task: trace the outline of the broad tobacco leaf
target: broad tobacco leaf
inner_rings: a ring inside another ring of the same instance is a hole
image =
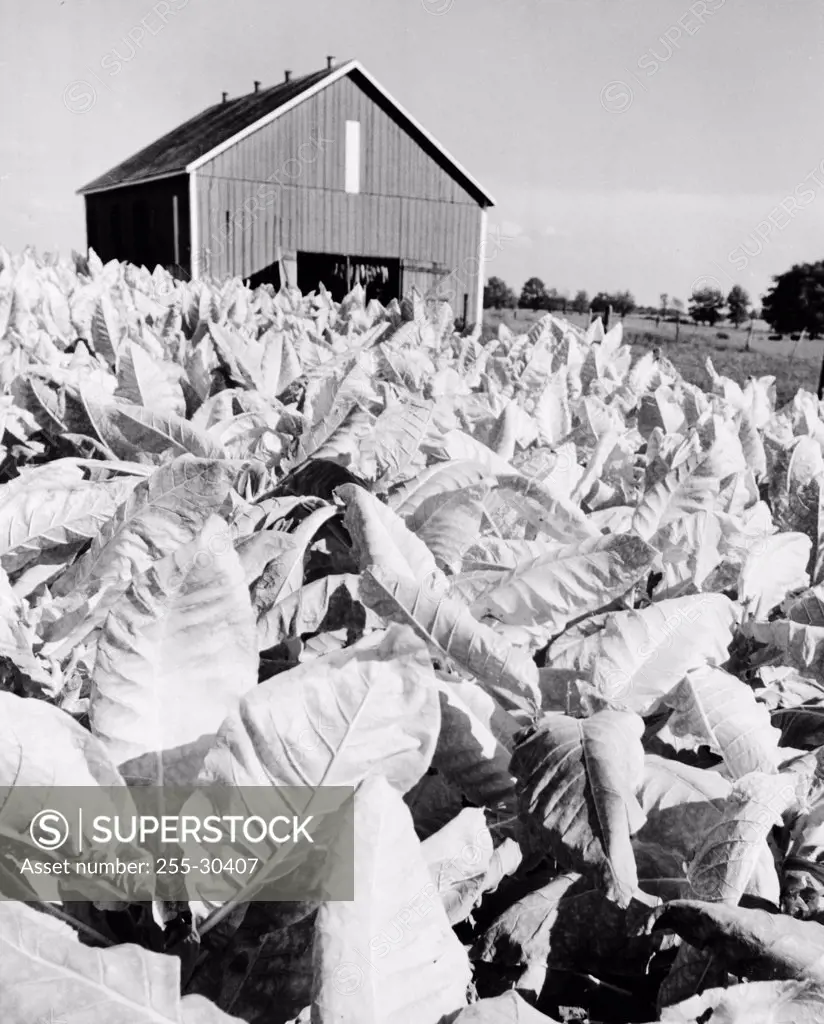
[[[640,610],[608,613],[597,625],[591,619],[583,629],[572,628],[552,644],[547,662],[555,669],[574,670],[602,698],[618,702],[639,714],[646,715],[660,707],[663,698],[673,690],[690,669],[725,663],[738,609],[722,594],[703,594],[662,601]]]
[[[545,624],[557,633],[563,631],[569,622],[601,608],[625,594],[637,583],[646,578],[656,556],[656,551],[633,534],[595,538],[570,545],[553,544],[536,559],[521,564],[506,574],[473,605],[473,613],[480,618],[487,614],[507,624]]]
[[[432,764],[447,780],[455,784],[475,805],[487,807],[507,816],[516,813],[515,780],[510,769],[510,760],[516,725],[491,696],[475,683],[452,681],[442,675],[439,680],[441,715],[441,728]]]
[[[783,600],[788,593],[808,587],[810,582],[807,566],[810,557],[811,541],[804,533],[782,533],[765,538],[754,546],[741,567],[738,588],[739,598],[749,616],[757,620],[766,620],[771,610]]]
[[[638,839],[658,842],[663,846],[688,853],[692,850],[698,837],[719,820],[726,800],[732,787],[730,782],[716,771],[699,768],[653,754],[646,754],[644,760],[644,773],[636,795],[648,820],[638,834]]]
[[[257,620],[258,642],[261,652],[307,634],[345,628],[347,642],[367,631],[381,628],[381,619],[359,601],[360,577],[354,574],[334,575],[330,574],[308,583],[276,603]]]
[[[74,786],[121,786],[125,784],[103,742],[84,728],[67,713],[44,701],[24,698],[0,691],[0,786],[44,786],[61,785]]]
[[[315,1024],[417,1024],[421,1021],[436,1021],[466,1005],[471,972],[467,955],[452,929],[436,887],[432,880],[409,812],[399,794],[382,775],[372,775],[359,787],[355,799],[355,901],[326,902],[318,911],[315,932],[315,980],[311,1020]],[[401,937],[395,939],[400,921]]]
[[[436,833],[461,813],[465,806],[465,799],[459,788],[436,771],[430,770],[405,794],[404,799],[412,814],[417,835],[423,841]]]
[[[402,518],[412,530],[446,500],[449,494],[480,483],[487,475],[487,470],[480,462],[468,460],[435,463],[409,481],[404,482],[393,489],[388,498],[388,506]]]
[[[184,986],[183,993],[204,996],[226,1013],[239,1014],[246,1024],[281,1024],[308,1004],[311,998],[312,980],[312,944],[315,920],[315,908],[313,904],[284,902],[272,903],[253,902],[240,905],[204,938],[197,964]]]
[[[223,723],[201,773],[201,782],[225,785],[356,786],[372,771],[380,771],[400,793],[407,793],[431,765],[440,726],[440,709],[437,689],[426,647],[407,629],[395,626],[375,637],[286,671],[251,689]]]
[[[336,494],[346,503],[345,524],[350,534],[359,568],[363,571],[371,565],[379,565],[400,575],[406,575],[417,581],[436,571],[435,559],[425,543],[410,531],[399,515],[383,504],[365,489],[352,484],[346,484],[336,489]]]
[[[567,497],[551,482],[540,482],[519,474],[498,475],[495,491],[486,504],[498,509],[513,509],[520,518],[526,518],[534,528],[547,534],[550,538],[567,543],[600,536],[600,531],[588,519],[580,507]]]
[[[0,1010],[4,1024],[32,1024],[37,1021],[81,1020],[90,1024],[243,1024],[242,1019],[225,1014],[199,995],[180,996],[180,960],[175,956],[151,952],[133,943],[100,950],[81,944],[76,933],[66,924],[21,903],[0,902]]]
[[[179,765],[171,766],[188,750],[196,757],[213,739],[225,717],[236,708],[239,699],[257,685],[258,659],[257,631],[243,568],[235,551],[229,527],[215,515],[207,520],[196,539],[150,567],[147,572],[136,578],[110,611],[100,638],[92,682],[90,706],[91,729],[119,763],[141,758],[139,765],[132,763],[129,774],[140,773],[157,784],[168,781],[167,768],[173,768],[178,784],[184,784]],[[189,775],[188,781],[197,776],[197,767]]]
[[[104,405],[94,396],[83,393],[84,406],[95,428],[96,433],[117,458],[133,459],[148,452],[157,456],[171,448],[178,455],[188,453],[199,458],[219,458],[225,455],[224,449],[207,435],[202,433],[185,419],[173,413],[160,413],[151,408],[117,400]]]
[[[707,832],[694,854],[687,873],[691,892],[684,896],[694,895],[710,903],[721,903],[735,907],[746,891],[753,892],[763,900],[774,905],[779,902],[779,883],[766,840],[773,826],[781,823],[781,814],[796,799],[794,782],[775,774],[767,775],[753,771],[737,781],[725,803],[722,816]],[[724,962],[715,949],[685,944],[681,947],[659,992],[659,1005],[674,1004],[706,986],[723,982],[726,969]]]
[[[117,374],[118,386],[115,395],[129,403],[143,406],[163,416],[185,417],[186,403],[179,381],[183,370],[178,364],[167,362],[158,363],[148,355],[142,347],[128,341],[121,350]]]
[[[317,538],[318,531],[337,513],[333,505],[323,505],[310,513],[291,534],[278,530],[278,536],[282,544],[281,550],[273,555],[252,587],[252,599],[258,623],[259,632],[264,636],[267,631],[266,620],[273,607],[299,590],[303,584],[305,565],[308,551]],[[275,533],[267,529],[266,533]]]
[[[695,900],[674,900],[657,912],[655,927],[672,929],[692,945],[702,950],[711,950],[719,957],[730,972],[754,980],[802,980],[824,987],[824,925],[799,921],[785,915],[720,903],[711,903]]]
[[[794,801],[795,789],[791,781],[778,775],[766,775],[759,772],[753,772],[736,782],[725,803],[722,818],[707,831],[696,851],[688,871],[688,878],[695,897],[712,902],[723,902],[736,905],[747,890],[763,853],[767,838],[773,827],[782,823],[782,814]],[[774,871],[770,886],[757,894],[774,904],[778,904],[779,888],[777,876]]]
[[[632,530],[643,539],[651,542],[659,530],[671,522],[689,514],[713,508],[719,492],[719,479],[707,473],[707,456],[705,452],[697,452],[689,457],[648,490],[644,494],[635,511],[632,522]]]
[[[452,925],[466,919],[480,902],[484,892],[495,889],[503,877],[515,871],[521,862],[520,848],[512,839],[506,839],[496,848],[484,811],[479,808],[464,808],[444,826],[421,843],[421,848]]]
[[[451,1019],[450,1024],[556,1024],[555,1020],[541,1013],[523,999],[517,992],[509,991],[499,996],[478,1000],[468,1007],[460,1011]]]
[[[138,482],[138,477],[97,483],[80,479],[69,482],[63,486],[47,479],[30,479],[25,487],[3,486],[0,491],[0,564],[8,573],[14,573],[48,552],[50,558],[64,554],[60,561],[68,561],[84,543],[95,538],[105,523]]]
[[[454,598],[446,596],[430,585],[419,585],[407,575],[398,575],[375,564],[363,573],[361,595],[365,604],[387,620],[407,624],[436,650],[475,676],[506,709],[527,715],[539,707],[538,670],[533,660],[500,637],[488,626],[479,622],[462,602]]]
[[[65,655],[102,623],[115,600],[126,590],[131,579],[147,570],[152,564],[193,539],[211,514],[218,513],[228,496],[232,475],[228,466],[220,461],[198,459],[185,455],[160,468],[137,486],[95,537],[90,547],[56,582],[51,591],[62,599],[50,611],[48,627],[40,630],[45,643],[44,653],[57,657]]]
[[[771,725],[769,713],[763,704],[758,703],[752,690],[737,678],[720,669],[708,666],[688,672],[678,687],[667,696],[665,702],[674,712],[667,722],[669,733],[679,741],[677,747],[696,750],[702,743],[722,756],[732,778],[740,778],[753,771],[774,772],[778,771],[780,731]]]
[[[57,667],[52,665],[50,671],[46,664],[35,655],[33,647],[35,640],[35,626],[32,620],[36,615],[17,594],[10,584],[6,573],[0,567],[0,658],[8,659],[22,673],[37,685],[37,690],[50,694],[59,689],[60,673],[53,670]]]
[[[425,544],[434,557],[439,567],[447,571],[454,571],[460,568],[467,545],[467,539],[476,537],[487,518],[484,502],[489,493],[489,485],[479,484],[449,493],[446,500],[439,504],[430,515],[416,517],[415,533]]]
[[[494,920],[477,942],[472,954],[473,958],[502,967],[521,968],[516,988],[541,994],[548,970],[583,972],[589,974],[631,977],[644,970],[654,952],[664,944],[660,935],[649,935],[646,926],[650,913],[649,905],[644,901],[633,899],[627,908],[621,908],[585,878],[574,873],[567,873],[536,889],[514,902]],[[592,919],[598,920],[598,929],[592,929]]]
[[[824,794],[821,786],[820,767],[817,763],[815,772],[817,785],[791,824],[787,841],[781,881],[782,909],[793,916],[806,919],[818,917],[824,909],[824,823]],[[819,748],[819,755],[824,748]]]
[[[731,815],[730,798],[732,783],[717,771],[699,768],[653,754],[646,754],[644,777],[638,792],[638,799],[648,819],[633,840],[642,888],[665,899],[674,891],[681,896],[691,895],[688,880],[688,867],[705,838]],[[747,893],[768,897],[774,896],[776,870],[773,855],[765,843],[756,844],[756,864],[746,888]]]
[[[57,595],[67,595],[80,588],[90,589],[129,578],[145,569],[153,561],[193,538],[211,512],[216,512],[227,496],[231,482],[226,466],[219,461],[182,456],[158,470],[135,488],[94,540],[89,550],[61,579],[54,591]]]
[[[818,698],[790,708],[776,710],[771,717],[773,722],[781,732],[781,742],[787,746],[812,750],[824,745],[824,699]]]
[[[661,1016],[660,1024],[691,1024],[709,1019],[724,1024],[819,1024],[824,1016],[824,989],[811,982],[781,981],[764,981],[737,985],[730,988],[714,988],[677,1005],[665,1008]],[[712,1018],[707,1018],[707,1012],[712,1012]]]
[[[410,395],[406,400],[389,403],[376,422],[374,434],[371,440],[374,445],[374,456],[379,476],[386,479],[396,478],[416,462],[425,465],[423,458],[418,454],[418,450],[430,427],[434,412],[434,402]]]
[[[512,757],[512,770],[518,781],[522,816],[563,868],[593,874],[609,898],[625,908],[638,891],[638,880],[630,836],[642,827],[646,819],[635,795],[643,777],[642,720],[631,713],[605,709],[586,719],[574,719],[562,714],[546,714],[536,726],[523,730]]]

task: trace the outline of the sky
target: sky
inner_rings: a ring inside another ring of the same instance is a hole
[[[76,189],[220,98],[250,92],[254,78],[275,85],[288,67],[297,75],[324,67],[326,55],[358,59],[494,197],[486,269],[517,289],[533,274],[558,291],[630,290],[641,304],[657,304],[661,292],[686,301],[695,285],[744,286],[756,303],[775,276],[795,263],[824,259],[824,5],[815,0],[322,0],[0,0],[0,244],[15,252],[26,245],[67,254],[85,248],[83,202]]]

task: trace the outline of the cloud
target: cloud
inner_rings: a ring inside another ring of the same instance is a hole
[[[517,237],[524,233],[522,226],[520,224],[506,220],[500,226],[500,232],[508,237]]]
[[[503,242],[504,239],[507,246],[513,246],[527,248],[532,246],[533,242],[532,238],[526,233],[521,225],[515,222],[509,221],[505,221],[499,225],[492,225],[490,228],[490,234],[499,236]]]

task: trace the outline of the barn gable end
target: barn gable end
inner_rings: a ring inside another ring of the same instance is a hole
[[[304,291],[315,289],[322,280],[338,299],[357,279],[367,286],[367,293],[385,301],[412,288],[450,300],[457,314],[472,320],[479,316],[482,285],[480,250],[482,246],[486,209],[493,201],[464,169],[374,81],[356,61],[306,78],[303,92],[290,82],[288,101],[275,104],[279,87],[269,91],[274,109],[252,119],[250,111],[262,108],[256,94],[237,99],[235,114],[206,113],[188,123],[198,132],[197,156],[186,164],[183,175],[151,183],[156,193],[186,185],[186,204],[175,198],[176,217],[187,206],[186,259],[193,276],[238,276],[252,281],[280,283],[281,271]],[[159,143],[145,149],[147,170],[174,167],[194,151],[183,127],[168,135],[169,152]],[[112,203],[113,192],[127,194],[126,182],[86,196],[90,227],[102,218],[91,209]],[[91,185],[140,176],[140,153]],[[222,131],[210,150],[205,122],[220,115]],[[226,127],[232,115],[239,129],[232,134]],[[176,252],[184,243],[178,231]]]

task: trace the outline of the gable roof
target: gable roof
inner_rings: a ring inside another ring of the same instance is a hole
[[[494,200],[482,187],[366,70],[357,60],[352,61],[280,83],[276,86],[213,105],[78,190],[83,195],[192,172],[242,139],[263,127],[340,78],[352,74],[380,104],[388,107],[404,128],[484,206],[496,205]]]

